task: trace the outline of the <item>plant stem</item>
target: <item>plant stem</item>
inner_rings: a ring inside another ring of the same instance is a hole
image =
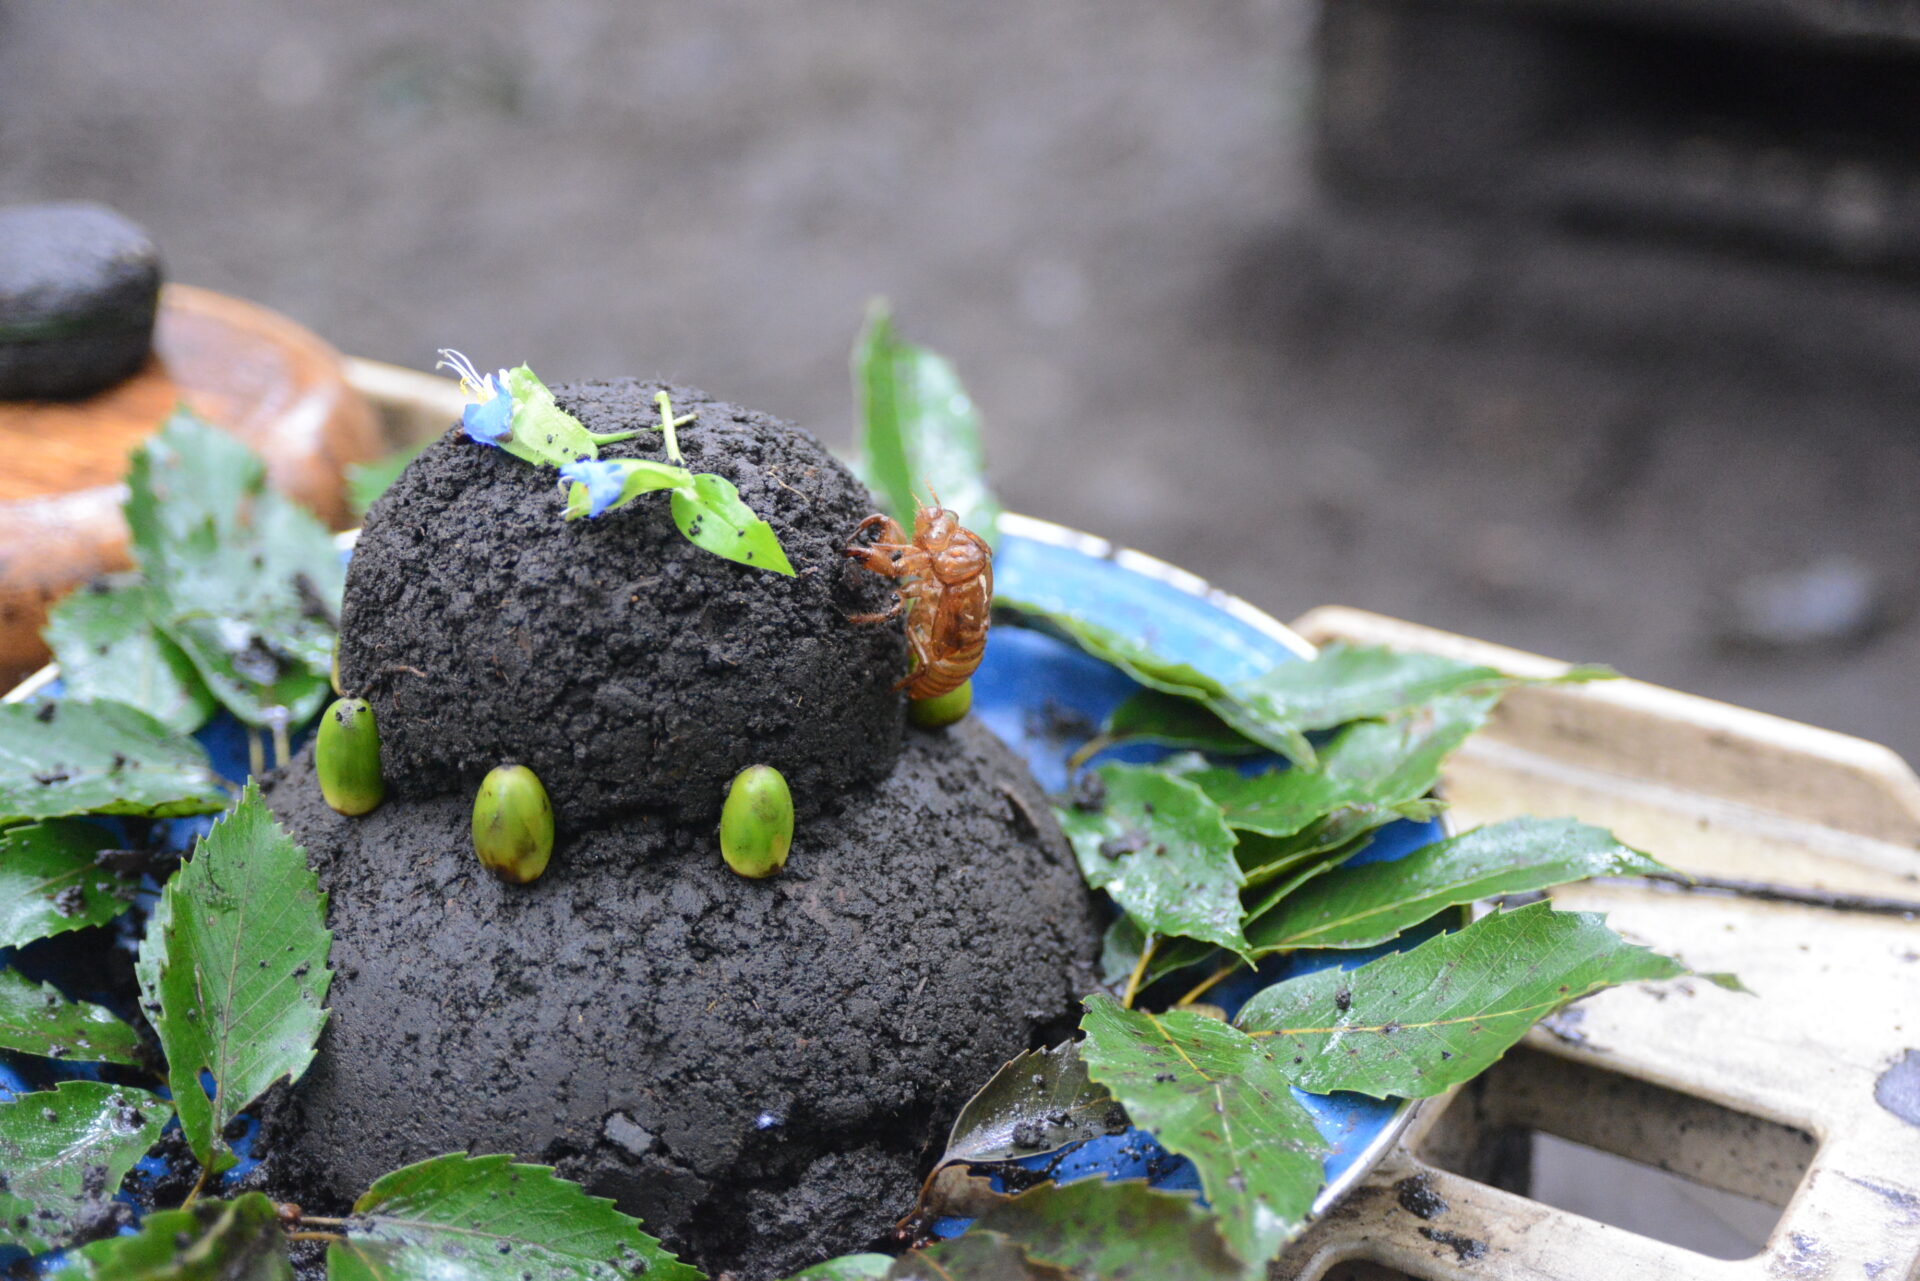
[[[1067,771],[1070,777],[1099,753],[1116,744],[1120,740],[1103,733],[1090,738],[1067,759]]]
[[[289,724],[290,714],[285,707],[266,708],[266,714],[271,730],[274,749],[274,760],[276,767],[284,766],[291,754],[289,739]]]
[[[313,1240],[335,1242],[347,1240],[343,1233],[321,1231],[317,1232],[297,1231],[285,1233],[286,1237],[289,1241],[304,1241]]]
[[[314,1224],[327,1225],[335,1227],[343,1227],[347,1223],[347,1219],[331,1217],[307,1215],[302,1214],[300,1220],[301,1224]]]
[[[1151,959],[1159,942],[1158,936],[1150,934],[1145,938],[1139,958],[1129,977],[1122,996],[1123,1008],[1131,1009]]]
[[[1240,963],[1236,958],[1220,968],[1196,985],[1175,1003],[1181,1006],[1191,1004],[1221,981],[1238,971]]]
[[[210,1165],[202,1165],[198,1178],[181,1204],[183,1209],[192,1207],[205,1187],[210,1173]]]
[[[677,427],[696,421],[697,413],[690,413],[675,419],[669,394],[664,390],[656,393],[655,400],[661,415],[661,426],[669,459],[677,466],[683,462],[677,439]]]
[[[249,726],[248,731],[248,742],[250,774],[257,776],[265,772],[265,761],[264,744],[258,728]]]

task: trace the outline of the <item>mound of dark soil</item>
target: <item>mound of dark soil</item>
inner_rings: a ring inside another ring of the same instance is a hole
[[[1070,1029],[1098,946],[1098,924],[1071,855],[1022,763],[971,720],[940,734],[910,731],[891,775],[801,824],[784,874],[750,882],[725,869],[713,830],[636,814],[563,840],[546,875],[528,887],[504,886],[482,871],[470,850],[470,794],[389,803],[363,819],[344,819],[323,804],[307,753],[267,793],[278,818],[303,842],[331,900],[335,981],[321,1052],[282,1116],[283,1165],[316,1185],[309,1204],[338,1202],[395,1166],[446,1151],[508,1152],[547,1162],[633,1213],[710,1272],[764,1279],[869,1243],[905,1210],[958,1105],[1009,1056]],[[490,468],[437,459],[431,475]]]
[[[750,507],[772,525],[799,576],[791,579],[722,559],[688,544],[671,521],[667,494],[653,494],[594,520],[563,522],[564,496],[555,474],[474,442],[455,429],[418,459],[370,511],[349,569],[340,646],[342,682],[376,708],[390,793],[401,798],[471,793],[488,770],[506,761],[526,764],[543,780],[562,826],[576,829],[635,808],[657,810],[694,823],[715,820],[733,774],[753,762],[772,764],[786,775],[802,815],[817,813],[841,793],[884,777],[900,748],[904,704],[890,686],[906,672],[900,625],[849,625],[847,615],[883,611],[893,597],[886,581],[851,564],[839,552],[874,500],[811,434],[780,420],[712,400],[695,389],[669,387],[677,412],[699,414],[678,436],[689,468],[725,475]],[[623,380],[555,386],[557,402],[598,433],[658,425],[652,395],[664,384]],[[602,449],[603,457],[665,458],[658,431]]]

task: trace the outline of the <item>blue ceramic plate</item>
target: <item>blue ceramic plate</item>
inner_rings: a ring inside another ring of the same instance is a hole
[[[1224,681],[1237,681],[1312,654],[1305,642],[1267,615],[1172,566],[1046,522],[1008,515],[995,564],[996,587],[1008,597],[1060,609],[1148,641],[1156,650]],[[974,712],[1025,759],[1044,789],[1055,794],[1066,787],[1065,759],[1135,687],[1127,677],[1068,644],[1038,632],[1004,626],[996,628],[974,685]],[[1327,1185],[1313,1207],[1322,1214],[1381,1158],[1413,1114],[1414,1104],[1346,1094],[1314,1095],[1295,1090],[1332,1148],[1326,1160]],[[1137,1130],[1026,1162],[1064,1182],[1087,1177],[1146,1177],[1158,1187],[1199,1190],[1194,1169]],[[1365,951],[1297,952],[1216,987],[1210,999],[1232,1012],[1259,988],[1288,976],[1334,965],[1350,968],[1432,932],[1437,925],[1405,935],[1397,944]],[[97,1066],[0,1054],[0,1100],[20,1091],[46,1088],[58,1078],[99,1075]],[[220,772],[238,781],[247,773],[247,738],[239,725],[224,714],[198,734]],[[1445,834],[1439,823],[1399,822],[1381,831],[1361,861],[1394,859]],[[40,979],[71,988],[58,971],[37,963],[36,944],[14,957],[0,951],[0,964],[16,962]],[[14,691],[8,700],[57,694],[57,675],[49,668]],[[185,849],[210,820],[179,820],[168,826],[172,839]],[[1149,761],[1165,753],[1136,745],[1111,752],[1104,759]],[[133,946],[133,922],[122,917],[120,943]],[[960,1231],[965,1221],[950,1220],[939,1226],[944,1235]],[[158,1160],[149,1157],[144,1167],[159,1174]],[[245,1161],[229,1178],[244,1174],[253,1162]],[[243,1152],[251,1135],[234,1145]],[[71,996],[99,996],[70,989]]]

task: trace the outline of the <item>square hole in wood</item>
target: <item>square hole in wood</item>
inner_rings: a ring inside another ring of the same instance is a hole
[[[1818,1144],[1810,1134],[1636,1079],[1521,1047],[1464,1089],[1423,1139],[1420,1155],[1434,1165],[1546,1204],[1714,1258],[1743,1259],[1760,1253],[1811,1162]]]

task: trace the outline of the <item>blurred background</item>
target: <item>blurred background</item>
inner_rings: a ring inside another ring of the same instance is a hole
[[[869,296],[887,294],[907,335],[954,357],[986,417],[994,478],[1012,508],[1085,528],[1185,566],[1286,619],[1324,602],[1366,607],[1874,737],[1920,760],[1920,625],[1913,618],[1920,494],[1920,44],[1899,38],[1893,7],[1802,3],[1341,0],[1325,17],[1303,0],[753,5],[720,0],[540,0],[439,5],[391,0],[0,0],[0,202],[97,198],[150,228],[171,276],[278,307],[348,352],[425,369],[448,344],[490,367],[526,359],[547,379],[659,373],[798,421],[837,445],[851,434],[846,356]]]

